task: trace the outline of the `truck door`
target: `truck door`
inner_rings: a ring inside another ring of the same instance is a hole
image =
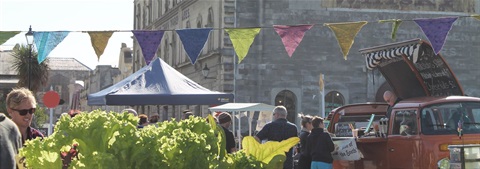
[[[389,168],[394,169],[411,169],[415,167],[415,160],[418,159],[418,149],[415,143],[419,140],[417,122],[417,110],[394,110],[390,120],[394,119],[390,123],[390,127],[387,144],[387,158]]]

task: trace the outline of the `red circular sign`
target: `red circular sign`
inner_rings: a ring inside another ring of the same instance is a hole
[[[49,108],[54,108],[59,104],[60,98],[58,94],[54,91],[49,91],[44,94],[43,99],[44,105],[48,107]]]

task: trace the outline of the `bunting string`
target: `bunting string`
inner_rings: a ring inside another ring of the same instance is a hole
[[[391,39],[395,40],[397,31],[402,23],[406,21],[411,21],[416,23],[425,35],[432,46],[435,53],[439,53],[443,47],[449,32],[452,28],[455,21],[461,18],[473,18],[480,21],[480,14],[469,15],[453,16],[433,18],[397,19],[393,19],[370,21],[341,22],[335,23],[300,24],[296,25],[277,25],[257,27],[227,28],[204,28],[182,29],[152,30],[115,30],[93,31],[34,31],[34,38],[35,46],[39,54],[37,63],[41,63],[56,46],[63,41],[68,34],[73,32],[88,33],[91,39],[91,44],[98,58],[102,55],[112,34],[116,32],[132,32],[140,45],[144,58],[147,64],[153,59],[165,32],[174,32],[179,36],[185,50],[192,64],[194,65],[207,40],[210,32],[214,30],[225,30],[228,34],[238,58],[239,63],[246,57],[252,43],[261,30],[270,29],[274,29],[282,41],[287,55],[291,58],[296,48],[300,45],[305,33],[315,26],[324,26],[329,28],[335,36],[344,58],[347,61],[347,56],[356,36],[363,26],[367,24],[376,23],[380,24],[391,23],[392,27]],[[0,31],[0,46],[10,39],[23,31]]]

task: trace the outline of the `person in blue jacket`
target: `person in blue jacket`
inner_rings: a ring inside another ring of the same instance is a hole
[[[311,169],[332,169],[333,158],[331,154],[335,149],[334,144],[330,136],[330,134],[324,131],[324,125],[322,117],[314,117],[312,121],[313,128],[307,138],[306,149],[307,155],[309,155],[312,161],[311,164]]]

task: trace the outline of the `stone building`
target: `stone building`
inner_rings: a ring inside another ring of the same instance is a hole
[[[157,52],[158,56],[191,79],[212,90],[235,93],[235,102],[258,102],[275,105],[285,105],[289,112],[289,120],[298,124],[297,114],[301,112],[314,115],[321,115],[323,106],[326,112],[341,105],[363,102],[383,101],[380,96],[387,87],[379,71],[368,71],[365,66],[365,59],[358,51],[363,48],[418,38],[427,40],[422,31],[412,20],[418,18],[433,18],[451,16],[466,16],[477,13],[480,9],[480,0],[450,1],[410,0],[375,0],[363,1],[353,0],[349,1],[341,0],[223,0],[213,1],[191,0],[155,0],[149,1],[135,0],[134,28],[138,30],[167,30]],[[471,17],[460,17],[454,24],[447,38],[444,48],[440,51],[455,74],[467,95],[480,96],[478,72],[480,67],[476,66],[480,59],[477,55],[480,51],[478,47],[480,37],[478,33],[479,21]],[[214,27],[197,63],[192,66],[177,35],[172,29]],[[344,60],[335,36],[323,23],[355,22],[353,21],[368,21],[356,37],[347,59]],[[240,28],[253,27],[263,28],[252,45],[245,59],[240,64],[235,62],[236,57],[227,33],[222,28]],[[280,38],[271,25],[299,25],[301,24],[314,24],[313,28],[306,32],[303,40],[290,58],[287,54]],[[145,65],[138,42],[133,44],[134,71]],[[390,23],[378,23],[378,20],[399,19],[403,20],[394,42],[390,37],[392,28]],[[323,94],[319,87],[319,74],[324,74],[325,87]],[[209,78],[204,78],[201,71],[206,65],[210,70]],[[194,106],[197,111],[206,112],[206,106]],[[323,99],[326,105],[321,105]]]

